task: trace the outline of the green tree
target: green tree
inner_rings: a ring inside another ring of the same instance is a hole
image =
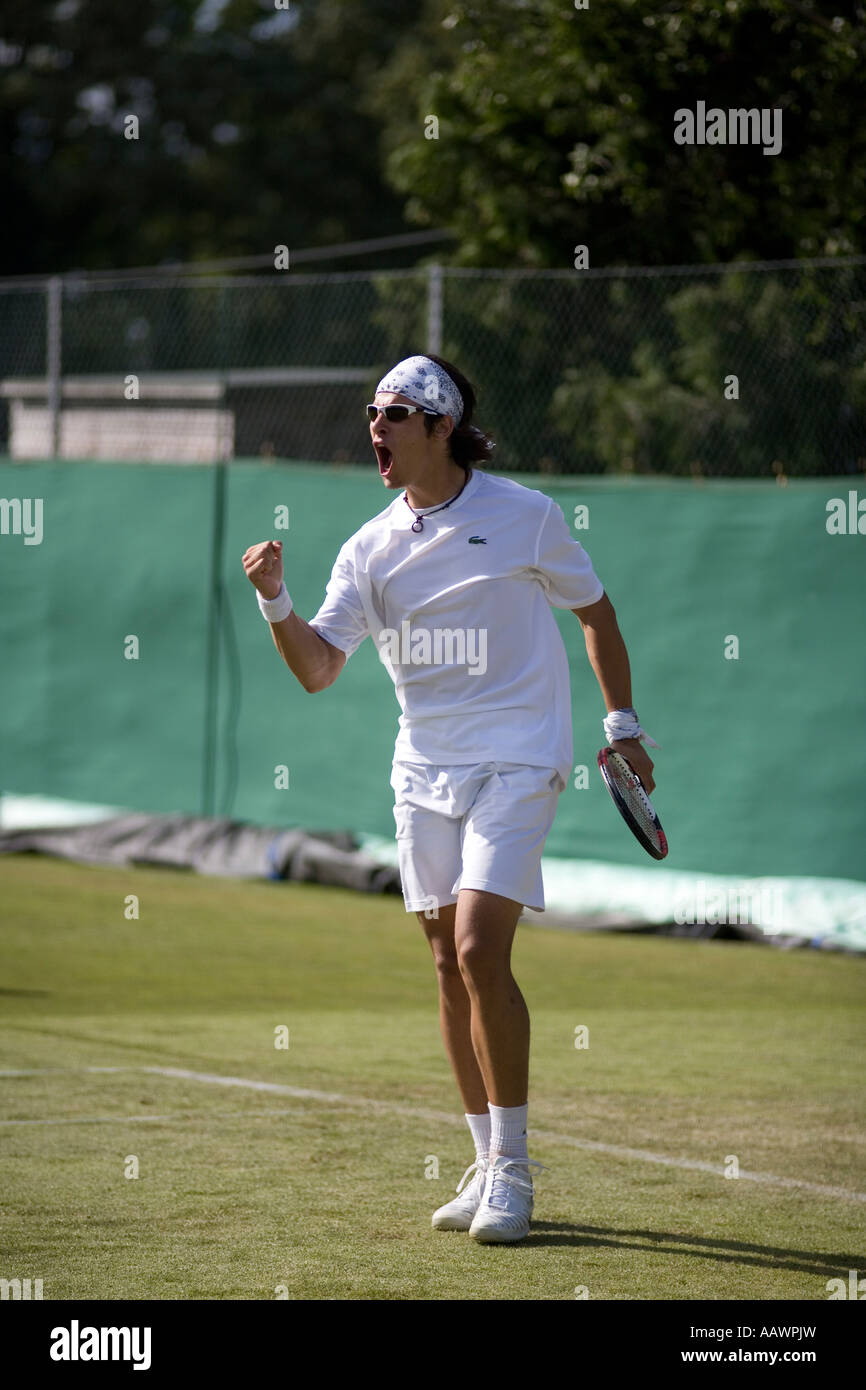
[[[283,11],[267,0],[140,0],[132,6],[108,0],[29,0],[0,10],[0,166],[5,214],[0,227],[0,273],[42,272],[267,253],[276,245],[317,245],[405,230],[400,199],[381,179],[377,119],[359,109],[359,92],[373,77],[370,55],[386,58],[415,16],[396,0],[333,1],[295,0]],[[138,117],[138,139],[125,139],[125,120]]]
[[[591,0],[586,10],[555,0],[429,0],[418,28],[405,34],[367,104],[382,120],[389,178],[406,199],[407,216],[418,224],[447,225],[459,236],[453,259],[462,265],[567,267],[575,244],[589,245],[592,266],[685,263],[845,254],[862,250],[866,180],[866,133],[862,119],[862,67],[866,57],[866,17],[860,4],[838,4],[827,17],[811,4],[769,0],[692,0],[649,7],[632,0]],[[775,157],[751,146],[675,144],[674,113],[702,101],[712,108],[781,108],[783,147]],[[424,121],[431,114],[439,119],[438,139],[426,138]]]

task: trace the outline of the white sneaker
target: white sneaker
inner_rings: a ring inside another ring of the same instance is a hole
[[[517,1241],[528,1235],[534,1200],[533,1185],[529,1169],[533,1166],[544,1170],[544,1165],[532,1160],[517,1160],[498,1155],[488,1166],[483,1197],[469,1229],[469,1235],[480,1242],[491,1243]]]
[[[432,1225],[435,1229],[461,1231],[469,1230],[482,1199],[485,1186],[488,1165],[485,1159],[477,1159],[465,1172],[457,1189],[458,1197],[436,1210],[432,1217]],[[475,1177],[461,1194],[461,1190],[468,1177],[475,1171]]]

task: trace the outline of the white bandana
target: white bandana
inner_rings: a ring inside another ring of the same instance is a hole
[[[394,366],[382,379],[376,388],[377,392],[385,391],[404,395],[415,405],[424,406],[441,414],[451,416],[456,428],[460,424],[464,411],[463,398],[456,385],[446,371],[426,356],[418,355],[404,359]]]

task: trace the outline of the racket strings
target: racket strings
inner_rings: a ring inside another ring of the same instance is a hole
[[[640,826],[644,834],[658,847],[661,843],[657,821],[650,801],[642,787],[637,783],[626,767],[620,765],[617,759],[611,758],[608,762],[608,771],[614,784],[625,802],[630,812]]]

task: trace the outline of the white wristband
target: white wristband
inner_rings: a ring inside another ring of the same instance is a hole
[[[660,747],[641,727],[635,709],[629,708],[610,712],[603,722],[604,731],[609,745],[620,739],[636,739],[647,742],[651,747]]]
[[[293,610],[293,604],[283,581],[276,597],[270,600],[265,599],[261,593],[257,591],[258,604],[261,612],[269,623],[279,622],[286,618]]]

